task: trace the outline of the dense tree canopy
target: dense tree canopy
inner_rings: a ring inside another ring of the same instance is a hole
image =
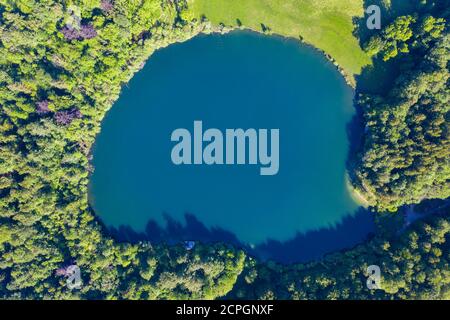
[[[300,266],[282,266],[275,264],[261,264],[249,259],[243,273],[230,296],[234,298],[267,299],[450,299],[450,221],[448,216],[435,218],[418,224],[400,235],[381,233],[366,243],[346,252],[338,253],[328,256],[322,261]],[[367,268],[370,264],[380,266],[381,274],[380,290],[369,290],[366,285],[367,281]]]
[[[211,299],[224,296],[232,290],[231,296],[253,298],[422,298],[449,297],[449,220],[448,211],[388,238],[382,232],[369,242],[349,251],[330,256],[319,262],[283,267],[270,263],[260,263],[250,258],[242,251],[224,244],[198,244],[191,251],[179,246],[120,243],[111,238],[97,220],[88,203],[88,181],[90,170],[90,150],[104,115],[118,97],[122,86],[130,80],[155,50],[175,42],[186,40],[200,32],[219,30],[205,20],[197,21],[185,10],[188,2],[180,0],[79,0],[67,1],[45,0],[0,0],[0,298],[17,299],[21,298],[190,299]],[[366,139],[355,169],[353,182],[370,203],[380,208],[394,209],[405,203],[413,203],[425,198],[445,198],[449,196],[449,91],[448,80],[449,40],[446,16],[401,16],[367,44],[368,53],[384,60],[397,59],[409,67],[386,96],[362,95],[360,103],[365,109]],[[383,265],[385,286],[381,290],[373,292],[364,289],[365,265],[378,262]],[[62,275],[71,263],[80,266],[83,285],[80,290],[69,290]]]
[[[398,59],[397,63],[403,67],[403,71],[387,94],[382,96],[362,94],[359,103],[363,110],[366,124],[365,131],[365,143],[356,171],[360,188],[369,201],[380,208],[394,210],[405,203],[417,203],[426,198],[448,198],[450,194],[450,140],[448,123],[450,109],[449,70],[450,48],[450,34],[444,27],[446,19],[425,14],[423,17],[401,16],[383,30],[380,35],[375,35],[369,42],[368,47],[372,54],[380,52],[383,60]],[[398,52],[402,52],[403,57],[397,56]],[[375,49],[374,43],[381,45]]]
[[[244,253],[225,246],[198,246],[189,252],[179,247],[150,246],[145,244],[117,244],[103,234],[99,224],[95,221],[87,200],[87,188],[89,169],[89,152],[103,115],[117,98],[121,88],[142,65],[153,51],[172,42],[187,39],[201,30],[199,24],[182,22],[178,15],[182,8],[177,2],[155,0],[145,1],[50,1],[0,1],[0,8],[0,147],[0,296],[21,298],[63,298],[71,296],[103,298],[215,298],[229,291],[243,266]],[[82,291],[72,292],[65,287],[64,278],[58,277],[55,271],[76,262],[81,269],[84,285]]]

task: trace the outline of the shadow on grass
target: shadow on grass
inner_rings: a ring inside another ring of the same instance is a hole
[[[365,9],[372,5],[376,5],[380,7],[381,11],[381,17],[382,29],[387,25],[394,21],[397,17],[405,15],[412,15],[418,13],[429,13],[433,15],[438,14],[444,10],[448,5],[446,0],[429,1],[425,2],[421,0],[364,0],[364,7]],[[361,92],[373,94],[378,94],[385,95],[395,80],[402,71],[397,67],[402,64],[396,60],[392,60],[386,63],[380,59],[374,59],[373,65],[365,67],[360,75],[356,76],[357,84],[357,92]],[[366,25],[368,14],[363,17],[353,17],[353,23],[355,27],[353,34],[358,40],[361,47],[374,35],[382,31],[379,30],[369,30]]]
[[[355,179],[352,175],[356,161],[358,157],[357,152],[363,148],[364,142],[364,120],[362,106],[357,101],[359,93],[379,95],[386,95],[395,83],[395,81],[402,72],[399,66],[405,65],[402,56],[385,63],[381,58],[374,57],[371,65],[364,67],[360,75],[355,75],[356,83],[356,92],[354,104],[356,112],[353,118],[347,126],[347,132],[350,144],[349,154],[347,158],[347,169],[350,174],[350,178]],[[393,0],[389,1],[383,0],[364,0],[364,7],[365,9],[372,5],[376,5],[380,7],[381,11],[382,28],[400,16],[422,11],[439,11],[444,4],[441,0],[438,5],[424,4],[419,0]],[[355,26],[354,35],[359,41],[361,47],[374,35],[380,32],[380,30],[369,30],[366,25],[368,16],[366,13],[364,17],[354,17],[353,22]]]
[[[421,0],[364,0],[364,10],[373,5],[377,5],[381,11],[381,18],[382,28],[400,16],[412,14],[420,12],[437,12],[445,6],[445,0],[437,0],[434,5],[431,1],[425,3]],[[361,45],[367,41],[372,35],[378,33],[380,30],[369,30],[366,25],[368,16],[366,13],[364,17],[354,17],[353,22],[355,26],[354,34],[359,40]]]

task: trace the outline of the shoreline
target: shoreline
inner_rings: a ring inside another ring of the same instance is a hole
[[[366,209],[370,207],[370,204],[368,200],[355,188],[351,182],[351,180],[348,172],[346,172],[345,177],[345,181],[346,187],[351,197],[356,203],[360,205]]]
[[[300,36],[299,38],[288,36],[281,34],[270,32],[265,32],[260,30],[256,30],[249,27],[241,26],[227,26],[223,25],[215,26],[209,21],[204,21],[206,22],[202,22],[203,29],[199,34],[210,34],[214,33],[225,34],[235,31],[247,31],[257,33],[264,36],[271,36],[280,37],[287,40],[294,40],[315,50],[324,56],[328,61],[332,63],[335,69],[340,73],[347,85],[351,87],[354,92],[356,89],[356,80],[354,75],[348,75],[346,71],[342,68],[332,56],[323,50],[305,41]]]

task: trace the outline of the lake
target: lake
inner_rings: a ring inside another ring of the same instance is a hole
[[[202,35],[184,43],[172,45],[156,52],[123,90],[119,99],[105,117],[93,150],[93,164],[95,169],[90,181],[90,202],[97,215],[116,237],[122,240],[147,240],[174,243],[184,240],[207,241],[223,241],[242,246],[258,257],[288,263],[315,259],[328,252],[350,247],[364,240],[374,228],[371,216],[353,200],[347,188],[346,175],[346,161],[349,151],[348,126],[354,115],[353,92],[333,65],[319,52],[295,40],[238,31],[225,35]],[[174,129],[185,128],[193,132],[193,121],[202,121],[204,129],[216,128],[224,132],[228,129],[279,129],[279,171],[273,175],[260,175],[260,166],[247,164],[223,165],[175,165],[170,158],[175,142],[170,140]]]

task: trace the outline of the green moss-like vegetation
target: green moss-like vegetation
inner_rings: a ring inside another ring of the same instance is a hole
[[[90,151],[104,115],[118,97],[121,89],[154,51],[177,41],[184,41],[203,31],[221,30],[220,26],[195,18],[202,14],[215,23],[240,24],[255,28],[262,22],[265,30],[296,37],[300,36],[333,56],[351,73],[358,73],[372,55],[377,60],[395,61],[405,72],[398,76],[394,87],[385,95],[362,94],[359,104],[363,110],[367,133],[350,174],[355,187],[376,207],[392,209],[427,198],[444,198],[449,196],[448,129],[448,62],[449,56],[448,1],[438,1],[445,10],[421,12],[411,17],[405,16],[369,39],[364,46],[367,56],[357,45],[357,40],[350,35],[353,30],[350,18],[362,14],[361,0],[348,1],[346,7],[339,1],[299,1],[301,10],[296,7],[297,2],[265,1],[246,1],[254,10],[236,1],[218,1],[114,0],[64,1],[0,0],[0,298],[167,299],[212,299],[224,296],[255,298],[449,298],[450,220],[447,205],[439,205],[439,214],[408,228],[384,228],[370,241],[352,250],[330,256],[319,262],[282,267],[272,263],[260,263],[250,258],[242,251],[224,244],[197,245],[191,251],[179,246],[118,243],[107,235],[88,204],[87,189],[90,167]],[[365,286],[365,266],[374,263],[382,268],[384,284],[380,290],[367,290]],[[62,275],[71,264],[80,266],[83,285],[80,290],[69,290]],[[398,28],[412,30],[399,35]],[[228,11],[219,15],[217,8]]]

